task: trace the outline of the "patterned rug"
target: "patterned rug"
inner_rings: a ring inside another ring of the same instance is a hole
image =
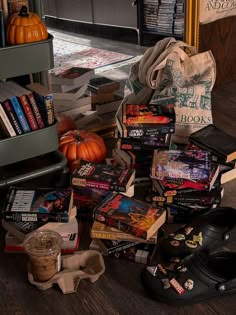
[[[106,50],[100,49],[78,44],[73,42],[60,39],[54,37],[53,43],[54,57],[54,67],[53,71],[57,72],[56,71],[62,68],[64,69],[69,68],[72,66],[77,66],[91,68],[95,69],[110,65],[113,65],[117,63],[128,61],[132,61],[133,56]]]

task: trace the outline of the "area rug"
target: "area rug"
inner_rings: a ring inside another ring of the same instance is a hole
[[[122,62],[127,61],[133,58],[133,56],[111,51],[95,48],[88,46],[78,44],[73,42],[60,39],[54,37],[53,43],[54,57],[54,71],[60,70],[57,68],[68,68],[72,66],[77,66],[91,68],[95,69],[103,67],[109,65],[111,65]]]

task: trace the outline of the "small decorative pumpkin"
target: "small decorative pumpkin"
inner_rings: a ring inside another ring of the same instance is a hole
[[[29,43],[44,40],[48,38],[48,34],[47,29],[45,25],[40,18],[36,13],[28,12],[26,6],[22,6],[20,12],[15,13],[10,16],[8,21],[7,32],[7,42],[9,45],[13,45]]]
[[[91,132],[87,132],[86,130],[72,130],[74,131],[69,131],[62,136],[59,141],[59,149],[66,157],[69,163],[82,159],[89,162],[96,162],[98,163],[103,161],[106,156],[107,151],[105,144],[103,140],[100,136],[95,133]]]

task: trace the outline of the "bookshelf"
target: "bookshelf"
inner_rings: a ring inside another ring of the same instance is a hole
[[[49,34],[48,39],[43,41],[35,42],[27,44],[8,46],[0,48],[0,80],[20,78],[25,75],[34,75],[41,84],[48,86],[48,70],[54,67],[53,48],[53,36]],[[54,123],[53,125],[27,133],[9,138],[0,139],[0,149],[2,153],[0,157],[0,168],[1,174],[6,173],[3,168],[11,166],[12,164],[27,160],[53,152],[55,153],[58,148],[58,142],[57,123]],[[24,179],[30,178],[51,172],[55,169],[64,168],[66,165],[66,159],[58,152],[57,154],[58,158],[55,166],[52,160],[50,165],[34,170],[34,164],[31,165],[32,169],[26,174],[22,168],[22,174],[18,174],[9,178],[0,176],[0,187],[18,182]],[[30,1],[31,10],[33,10],[41,17],[41,0]]]

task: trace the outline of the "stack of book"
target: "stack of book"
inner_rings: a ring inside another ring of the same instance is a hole
[[[5,241],[5,252],[24,252],[23,242],[26,235],[31,232],[37,230],[51,230],[57,232],[61,235],[63,240],[62,249],[62,253],[72,253],[78,249],[80,238],[82,231],[82,223],[76,220],[76,208],[73,203],[73,193],[72,189],[57,189],[55,190],[43,188],[39,188],[35,190],[26,188],[10,187],[4,204],[3,211],[2,227],[6,230]]]
[[[107,197],[112,191],[117,191],[129,196],[134,196],[134,187],[133,183],[135,178],[135,170],[130,168],[123,169],[119,166],[108,165],[106,164],[81,161],[77,169],[73,172],[71,181],[72,183],[74,194],[74,202],[77,208],[77,212],[78,218],[83,219],[92,219],[93,211],[94,207]]]
[[[116,118],[117,128],[115,132],[115,136],[117,139],[117,144],[112,153],[114,158],[120,165],[125,166],[134,167],[137,171],[137,177],[149,176],[153,152],[155,149],[162,150],[170,149],[169,148],[171,140],[171,135],[175,130],[175,121],[174,98],[171,97],[164,100],[151,100],[151,102],[147,104],[130,104],[122,103],[117,113]]]
[[[7,81],[5,82],[0,82],[0,132],[1,138],[7,138],[12,137],[47,127],[51,125],[55,122],[53,99],[52,95],[47,88],[38,83],[33,83],[26,86],[25,88],[12,81]]]
[[[90,233],[92,240],[89,248],[99,250],[102,254],[119,258],[125,258],[135,262],[147,264],[150,262],[158,237],[158,232],[160,228],[165,222],[166,216],[166,212],[164,208],[151,206],[150,204],[121,194],[122,193],[114,192],[108,195],[106,199],[101,202],[94,210],[94,221]]]
[[[75,120],[82,114],[92,109],[91,104],[91,96],[86,94],[87,87],[90,80],[94,74],[94,70],[93,69],[77,67],[72,67],[65,70],[57,70],[51,71],[50,76],[50,88],[51,88],[54,100],[54,105],[56,113],[61,113],[67,115]]]
[[[189,146],[184,150],[154,151],[152,165],[151,169],[152,187],[151,193],[149,197],[151,201],[166,208],[168,216],[167,221],[169,223],[186,223],[190,221],[195,214],[200,213],[210,208],[218,206],[221,202],[222,190],[219,173],[219,164],[212,161],[210,152]]]
[[[120,88],[120,83],[118,82],[103,76],[97,76],[93,78],[89,81],[88,88],[88,92],[89,90],[91,94],[92,106],[93,110],[97,111],[99,115],[101,115],[107,113],[113,112],[115,117],[115,112],[116,112],[121,102],[122,98],[118,94],[118,92]]]

